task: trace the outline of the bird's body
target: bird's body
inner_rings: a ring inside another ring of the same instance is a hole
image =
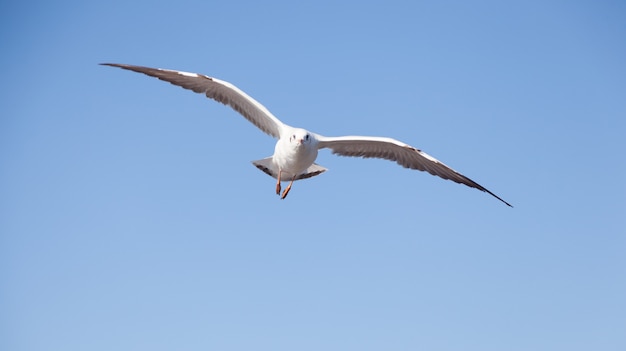
[[[325,172],[325,168],[314,163],[318,155],[318,149],[329,148],[334,154],[367,158],[380,158],[394,161],[403,167],[425,171],[437,176],[487,192],[507,205],[512,206],[487,189],[420,150],[392,138],[359,136],[326,137],[300,128],[295,128],[283,123],[261,104],[230,83],[211,77],[194,73],[121,64],[103,64],[149,75],[195,92],[204,94],[209,98],[229,106],[238,112],[264,132],[278,139],[273,156],[252,162],[257,168],[277,179],[276,190],[277,194],[281,195],[281,180],[290,181],[289,185],[282,193],[281,198],[285,198],[289,192],[294,181],[312,177]]]
[[[275,166],[282,171],[284,176],[288,178],[302,174],[313,164],[317,157],[318,153],[318,143],[313,134],[303,129],[292,129],[290,134],[287,130],[285,135],[280,137],[276,144],[274,153],[272,157]]]

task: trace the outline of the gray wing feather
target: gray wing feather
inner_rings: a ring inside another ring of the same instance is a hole
[[[232,84],[218,79],[207,76],[194,73],[122,64],[104,63],[102,65],[117,67],[148,75],[195,92],[204,94],[209,98],[231,107],[264,132],[276,138],[280,137],[281,130],[284,128],[284,124],[262,105]]]
[[[318,135],[319,144],[318,148],[327,148],[331,149],[332,153],[336,155],[369,158],[378,158],[393,161],[406,168],[424,171],[447,180],[451,180],[488,193],[512,208],[511,205],[493,193],[469,178],[454,170],[438,160],[422,151],[392,138],[358,136],[326,137]]]

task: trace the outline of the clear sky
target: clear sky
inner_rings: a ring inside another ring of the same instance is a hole
[[[283,1],[115,1],[12,1],[0,3],[0,60],[3,70],[0,92],[0,350],[483,350],[626,350],[626,3],[622,1]],[[284,202],[274,194],[274,181],[249,163],[272,154],[275,141],[226,106],[141,74],[100,66],[100,62],[118,62],[198,72],[232,82],[265,105],[284,122],[330,136],[349,134],[391,136],[426,151],[515,205],[511,209],[485,193],[382,160],[341,158],[322,150],[317,162],[330,170],[321,176],[297,182]]]

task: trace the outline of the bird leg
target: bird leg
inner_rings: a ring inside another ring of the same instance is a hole
[[[281,199],[285,199],[285,198],[289,192],[291,188],[293,183],[295,180],[296,176],[294,176],[289,184],[285,190],[284,190],[282,194]]]
[[[281,189],[281,176],[282,170],[279,170],[277,178],[276,189],[276,194],[279,195],[280,195]]]

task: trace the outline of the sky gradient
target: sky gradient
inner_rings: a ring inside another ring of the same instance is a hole
[[[626,350],[626,137],[626,4],[620,1],[464,1],[306,2],[116,1],[102,2],[61,1],[0,4],[3,79],[0,85],[0,343],[1,350],[481,350]],[[385,161],[338,157],[322,150],[316,162],[330,170],[321,176],[297,182],[283,202],[274,193],[275,181],[249,163],[272,154],[275,142],[234,111],[202,96],[140,74],[97,65],[104,61],[197,72],[231,82],[259,101],[285,123],[325,135],[373,135],[393,137],[423,150],[516,206],[511,209],[487,194]]]

